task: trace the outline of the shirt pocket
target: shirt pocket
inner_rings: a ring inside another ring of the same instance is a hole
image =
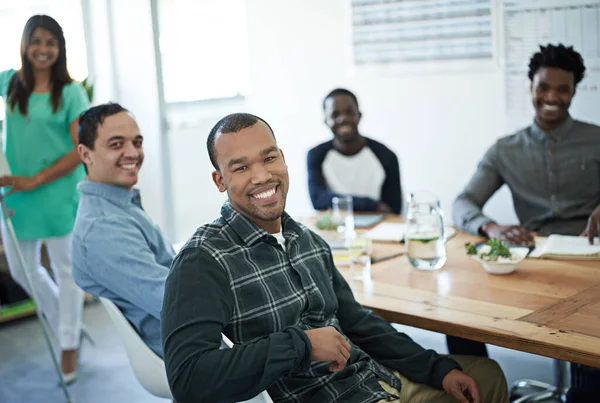
[[[560,191],[565,198],[579,200],[586,200],[592,198],[597,198],[600,194],[600,163],[599,156],[595,156],[592,151],[583,150],[567,158],[559,169],[560,181]]]

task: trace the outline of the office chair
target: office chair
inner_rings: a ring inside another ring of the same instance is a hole
[[[526,403],[543,402],[550,399],[557,401],[566,402],[566,396],[570,386],[570,374],[569,367],[570,363],[556,359],[553,360],[555,385],[527,379],[515,381],[510,388],[510,399],[512,403]],[[522,396],[518,390],[522,388],[532,389],[535,391]]]
[[[168,383],[164,364],[163,360],[150,349],[141,338],[137,332],[114,303],[106,298],[99,298],[115,326],[124,344],[127,355],[131,366],[136,377],[144,389],[154,396],[169,399],[173,399]],[[267,392],[263,391],[261,394],[252,399],[241,403],[274,403]],[[224,341],[230,349],[234,345],[226,336],[222,335]]]

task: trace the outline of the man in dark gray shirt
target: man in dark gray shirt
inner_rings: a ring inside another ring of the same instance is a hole
[[[600,233],[600,127],[572,119],[569,113],[569,107],[576,92],[576,86],[584,77],[585,68],[581,55],[570,47],[548,45],[532,56],[529,66],[529,74],[533,104],[535,109],[535,119],[532,125],[512,135],[500,139],[490,148],[481,161],[475,174],[453,205],[453,218],[456,225],[465,231],[503,240],[511,244],[533,244],[533,232],[541,235],[558,234],[588,236],[591,244],[595,235]],[[498,224],[482,213],[483,206],[496,191],[505,183],[510,189],[520,225],[507,226]],[[571,395],[582,394],[581,400],[576,400],[573,396],[569,401],[589,401],[584,395],[590,397],[599,391],[584,390],[593,387],[590,376],[591,369],[584,369],[586,381],[582,388],[572,389]],[[582,371],[581,366],[572,366],[575,375]]]
[[[552,233],[579,235],[585,232],[590,237],[599,232],[600,214],[600,127],[572,119],[568,111],[578,83],[583,77],[585,69],[581,56],[570,47],[547,45],[532,57],[530,64],[531,91],[536,114],[532,125],[512,135],[499,139],[488,151],[481,161],[475,174],[453,205],[454,223],[467,232],[499,238],[514,244],[527,244],[533,241],[531,231],[545,236]],[[502,226],[482,214],[482,208],[488,200],[504,183],[510,188],[515,209],[521,226]]]

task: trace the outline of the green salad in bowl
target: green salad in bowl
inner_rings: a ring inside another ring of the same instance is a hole
[[[509,247],[502,241],[494,238],[489,240],[478,248],[476,245],[469,242],[464,245],[467,250],[467,254],[472,256],[473,259],[479,261],[486,272],[493,274],[508,274],[513,272],[519,262],[526,258],[529,252],[529,248],[525,247]]]

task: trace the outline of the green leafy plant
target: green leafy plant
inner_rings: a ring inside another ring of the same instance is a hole
[[[494,238],[487,241],[485,245],[489,246],[489,250],[485,252],[479,254],[479,258],[483,260],[490,261],[496,261],[500,258],[504,258],[511,259],[512,257],[510,250],[506,244],[502,241],[496,238]],[[468,241],[465,245],[468,255],[478,255],[477,246],[469,242]]]
[[[90,103],[93,102],[94,92],[94,84],[91,80],[89,76],[88,75],[81,83],[88,96]]]
[[[316,225],[317,229],[325,231],[326,230],[337,230],[337,225],[333,220],[331,213],[328,212],[323,214],[317,219]]]

